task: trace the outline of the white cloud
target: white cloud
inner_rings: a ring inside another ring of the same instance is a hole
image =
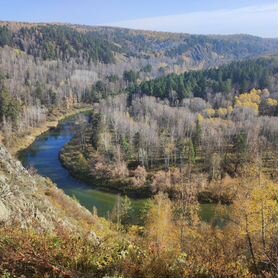
[[[266,5],[252,6],[229,10],[202,11],[198,12],[193,12],[175,15],[136,19],[111,23],[105,25],[138,29],[160,31],[178,32],[200,34],[229,34],[242,33],[251,34],[264,37],[278,37],[278,5],[274,3]]]

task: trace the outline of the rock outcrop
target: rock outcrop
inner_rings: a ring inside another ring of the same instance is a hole
[[[78,203],[65,194],[62,190],[58,189],[50,180],[37,175],[33,175],[26,170],[19,161],[16,161],[8,152],[4,146],[0,145],[0,225],[4,226],[14,225],[18,225],[23,228],[31,227],[49,231],[59,228],[77,231],[81,231],[81,221],[85,224],[92,224],[96,221],[96,217]]]

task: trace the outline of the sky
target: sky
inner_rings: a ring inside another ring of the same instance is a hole
[[[138,0],[26,0],[0,0],[0,20],[5,21],[38,22],[58,22],[91,25],[99,25],[125,27],[130,28],[147,30],[177,32],[200,34],[226,34],[245,33],[265,37],[278,37],[278,0]]]

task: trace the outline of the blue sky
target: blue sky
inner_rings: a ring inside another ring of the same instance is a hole
[[[0,0],[0,20],[35,22],[60,22],[75,23],[91,25],[104,25],[126,27],[149,30],[179,32],[209,34],[220,34],[247,33],[267,37],[278,37],[278,0],[163,0],[56,0]]]

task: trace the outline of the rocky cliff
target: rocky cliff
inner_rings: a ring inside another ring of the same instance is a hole
[[[70,230],[80,230],[80,222],[87,224],[92,224],[96,221],[92,214],[71,198],[67,196],[53,184],[50,180],[28,172],[21,164],[20,162],[15,160],[1,144],[0,146],[0,221],[1,225],[19,225],[24,228],[33,227],[50,231],[58,227]]]

